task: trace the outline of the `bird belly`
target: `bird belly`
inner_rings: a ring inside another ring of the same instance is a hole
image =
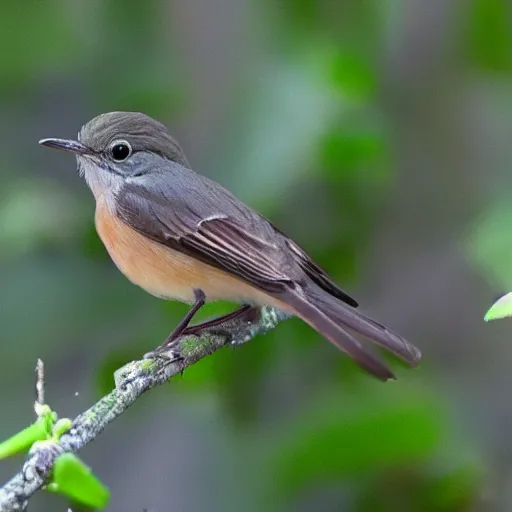
[[[281,303],[264,292],[221,270],[215,268],[180,252],[153,241],[137,232],[109,211],[108,207],[98,204],[96,212],[96,229],[111,258],[122,273],[132,282],[157,297],[191,303],[195,302],[194,289],[200,289],[205,293],[207,301],[226,300],[238,302],[245,302],[258,305],[271,305],[282,307]]]

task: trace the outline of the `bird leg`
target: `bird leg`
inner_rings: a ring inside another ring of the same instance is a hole
[[[168,345],[173,341],[179,337],[187,328],[192,319],[199,310],[204,306],[206,297],[203,291],[199,289],[195,289],[194,292],[195,301],[194,303],[185,316],[175,328],[169,335],[165,341],[160,347],[164,347]]]
[[[238,309],[232,312],[195,325],[190,326],[185,329],[181,334],[188,335],[196,335],[202,331],[219,325],[228,321],[233,320],[239,317],[248,311],[252,306],[245,304]]]
[[[181,321],[169,335],[164,342],[153,351],[145,355],[146,358],[153,358],[155,357],[167,359],[161,352],[179,337],[183,335],[198,335],[204,330],[213,328],[227,322],[238,318],[252,310],[256,312],[260,308],[244,304],[238,309],[232,312],[195,325],[189,326],[192,319],[205,303],[206,298],[204,292],[197,288],[194,292],[195,302]]]
[[[174,354],[170,356],[163,354],[163,350],[181,335],[199,335],[204,329],[209,329],[240,317],[245,314],[248,314],[248,321],[252,321],[253,317],[252,313],[258,312],[260,308],[251,306],[247,304],[242,305],[240,308],[232,312],[192,326],[188,325],[194,316],[205,303],[205,295],[203,291],[198,289],[193,291],[196,301],[179,324],[171,333],[164,342],[154,350],[144,355],[144,359],[161,359],[168,363],[178,361],[184,359],[178,354]]]

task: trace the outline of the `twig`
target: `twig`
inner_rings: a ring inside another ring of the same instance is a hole
[[[45,389],[44,368],[44,364],[42,360],[38,358],[36,365],[36,370],[35,368],[36,376],[36,383],[35,387],[36,391],[36,404],[40,405],[44,405],[45,401]]]
[[[66,452],[76,453],[96,438],[107,426],[124,412],[145,392],[166,382],[172,377],[196,362],[228,344],[239,344],[247,342],[257,335],[266,333],[290,315],[273,308],[265,307],[261,309],[250,308],[243,315],[195,335],[185,334],[174,341],[166,350],[164,357],[155,359],[147,358],[129,363],[115,373],[115,389],[74,420],[71,429],[61,437],[59,441],[47,441],[35,445],[21,470],[0,489],[0,512],[24,511],[30,497],[46,484],[51,474],[54,463],[58,456]],[[44,398],[44,373],[42,365],[38,363],[38,400]]]

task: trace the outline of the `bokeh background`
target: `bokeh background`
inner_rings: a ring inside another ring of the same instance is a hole
[[[81,454],[113,492],[110,510],[115,512],[276,511],[417,512],[512,511],[512,321],[483,323],[483,315],[496,297],[512,288],[512,4],[505,0],[176,0],[0,0],[0,439],[33,421],[33,369],[38,356],[45,360],[47,372],[47,401],[63,416],[74,417],[112,387],[112,370],[159,344],[186,311],[186,306],[156,300],[129,283],[113,266],[93,229],[93,197],[77,175],[73,157],[37,146],[40,137],[74,137],[82,124],[105,110],[141,110],[165,122],[185,149],[194,169],[221,182],[296,239],[363,305],[364,310],[405,335],[424,351],[424,363],[412,371],[391,360],[400,380],[385,385],[361,373],[354,364],[296,319],[240,348],[225,349],[193,366],[168,386],[150,392]],[[67,510],[63,498],[38,493],[30,508],[39,511]],[[0,477],[4,481],[22,464],[21,458],[0,463]],[[228,306],[210,306],[205,315],[216,314]]]

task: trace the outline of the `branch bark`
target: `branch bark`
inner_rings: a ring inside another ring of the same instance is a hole
[[[0,489],[0,512],[11,512],[25,510],[29,499],[49,481],[56,458],[66,452],[76,453],[96,438],[107,426],[121,415],[145,392],[167,382],[172,377],[203,358],[229,344],[243,344],[259,334],[263,334],[274,328],[281,321],[288,318],[288,314],[270,307],[248,309],[243,315],[212,328],[203,330],[197,335],[185,333],[166,348],[163,358],[145,358],[129,363],[115,373],[115,389],[74,420],[71,429],[57,441],[46,441],[35,444],[21,470]]]

